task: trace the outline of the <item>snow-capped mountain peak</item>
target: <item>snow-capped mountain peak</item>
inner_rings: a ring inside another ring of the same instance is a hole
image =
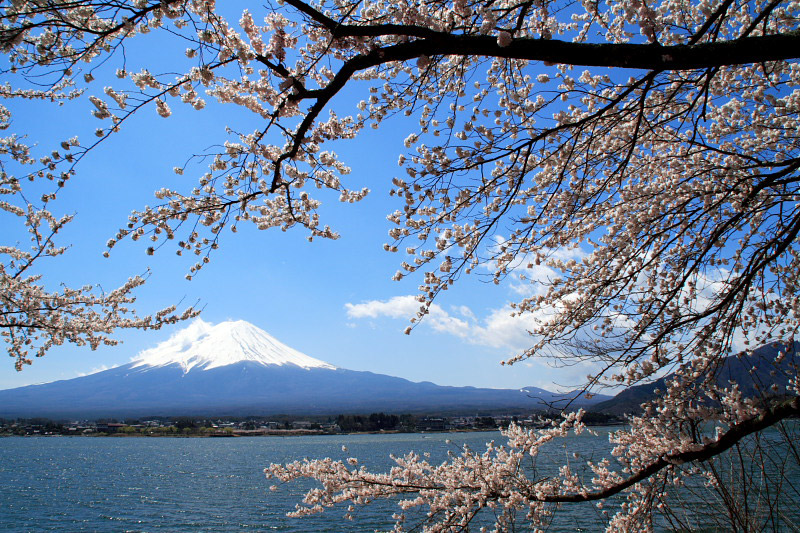
[[[205,370],[226,366],[244,361],[257,363],[265,366],[276,365],[292,365],[307,369],[315,368],[336,369],[333,365],[306,355],[282,343],[261,329],[245,321],[228,321],[213,325],[197,318],[187,327],[175,333],[167,340],[150,349],[141,352],[134,358],[133,367],[160,367],[174,364],[178,364],[187,372],[195,368]]]

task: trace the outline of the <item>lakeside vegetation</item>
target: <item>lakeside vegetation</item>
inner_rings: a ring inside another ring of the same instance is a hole
[[[227,417],[215,418],[193,417],[160,417],[149,419],[108,419],[71,421],[36,418],[0,419],[0,436],[104,436],[127,437],[222,437],[276,435],[345,434],[352,433],[404,433],[442,431],[478,431],[504,428],[513,423],[527,427],[544,427],[560,417],[557,413],[538,412],[526,417],[514,415],[437,416],[433,415],[423,416],[408,414],[387,414],[383,412],[367,414],[342,414],[335,416],[292,417],[287,415],[267,417]],[[586,420],[589,425],[607,425],[620,424],[625,421],[619,416],[596,413],[586,413]]]

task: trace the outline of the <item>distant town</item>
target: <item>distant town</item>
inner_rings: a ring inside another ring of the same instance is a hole
[[[117,420],[113,419],[60,421],[38,418],[9,420],[0,418],[0,436],[55,436],[178,437],[219,437],[317,435],[321,434],[474,431],[502,429],[513,423],[528,427],[546,427],[559,418],[558,414],[544,413],[523,417],[515,415],[433,416],[402,415],[379,413],[365,415],[346,414],[333,417],[300,417],[278,416],[272,417],[220,418],[186,417]],[[590,412],[585,414],[584,421],[589,425],[614,425],[624,423],[623,419],[617,416]]]

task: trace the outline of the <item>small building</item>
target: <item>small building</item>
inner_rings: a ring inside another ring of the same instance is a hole
[[[99,423],[95,426],[97,431],[111,434],[111,433],[115,433],[125,427],[126,427],[126,424],[116,423]]]
[[[446,431],[450,429],[449,421],[443,418],[426,418],[428,417],[418,420],[416,426],[418,431]]]

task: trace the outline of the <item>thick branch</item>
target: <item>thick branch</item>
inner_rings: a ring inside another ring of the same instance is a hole
[[[356,37],[406,36],[420,39],[409,44],[411,48],[420,47],[417,53],[406,59],[423,55],[471,55],[540,61],[585,66],[614,67],[654,70],[685,70],[800,58],[800,29],[782,34],[740,38],[735,40],[665,46],[655,44],[577,43],[555,40],[516,38],[506,47],[499,46],[496,36],[453,34],[413,25],[391,24],[363,25],[342,24],[321,13],[300,0],[287,0],[288,3],[328,30],[334,38]],[[382,50],[397,48],[393,46]]]
[[[744,437],[765,429],[788,417],[795,416],[800,416],[800,397],[796,397],[791,400],[778,404],[757,417],[734,425],[717,440],[709,443],[697,450],[677,453],[664,456],[625,480],[606,489],[593,492],[565,495],[550,495],[542,497],[531,496],[534,500],[557,503],[594,501],[608,498],[652,476],[670,465],[677,465],[692,462],[708,460],[723,453],[741,441]]]
[[[419,55],[471,55],[561,63],[582,66],[616,67],[655,70],[685,70],[800,58],[800,29],[783,34],[749,37],[732,41],[714,42],[690,45],[663,46],[650,44],[576,43],[563,41],[525,38],[513,40],[508,46],[500,47],[495,37],[480,35],[461,35],[441,34],[409,43],[409,47],[420,46]]]
[[[355,73],[387,63],[409,60],[423,56],[440,55],[470,55],[541,61],[588,66],[639,68],[654,71],[694,69],[757,62],[800,58],[800,30],[784,34],[744,38],[733,41],[673,46],[626,44],[591,44],[538,39],[518,39],[505,47],[499,46],[495,37],[480,35],[456,35],[425,30],[426,37],[414,41],[379,48],[346,61],[337,74],[326,87],[314,90],[300,90],[289,98],[293,100],[316,99],[295,133],[292,148],[276,161],[271,191],[275,192],[282,182],[280,177],[282,161],[294,158],[313,123],[332,97],[344,87]],[[336,36],[363,30],[368,33],[402,35],[417,27],[392,25],[370,26],[350,26],[338,25],[329,18],[319,15],[327,21],[324,25]],[[300,1],[292,0],[291,5],[305,6],[304,12],[314,11]]]

